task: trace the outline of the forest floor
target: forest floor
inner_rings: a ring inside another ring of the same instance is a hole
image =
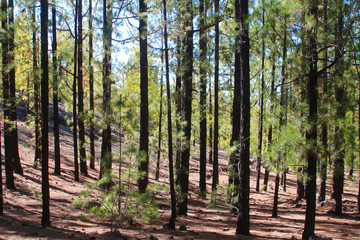
[[[61,150],[62,172],[61,176],[54,175],[54,163],[50,160],[50,165],[51,227],[42,227],[40,223],[42,211],[41,194],[41,169],[33,168],[34,149],[33,136],[25,122],[20,120],[18,124],[19,136],[19,150],[24,172],[23,176],[15,174],[16,180],[16,191],[5,190],[4,197],[4,215],[0,217],[0,239],[130,239],[294,239],[301,239],[304,224],[306,201],[297,203],[294,201],[296,194],[296,175],[288,173],[287,192],[280,188],[278,218],[271,218],[274,188],[274,174],[270,175],[268,191],[255,192],[255,163],[251,167],[250,214],[251,218],[251,236],[236,236],[235,231],[237,218],[229,213],[229,208],[224,202],[225,190],[218,190],[218,206],[209,208],[210,193],[205,200],[198,197],[199,169],[198,154],[194,153],[191,161],[189,206],[188,216],[179,216],[176,220],[176,230],[163,229],[163,225],[167,223],[170,213],[170,207],[168,203],[169,194],[167,190],[155,197],[166,207],[160,208],[160,219],[148,224],[138,222],[112,232],[110,221],[98,221],[91,219],[80,221],[80,217],[87,209],[74,207],[71,203],[82,191],[86,190],[85,183],[97,181],[99,165],[96,161],[96,170],[89,170],[88,176],[80,175],[80,182],[74,181],[73,168],[73,145],[71,129],[62,124],[61,128]],[[330,200],[331,184],[329,179],[326,201],[321,204],[317,205],[316,228],[316,235],[324,238],[341,239],[360,239],[360,215],[356,213],[357,180],[358,172],[352,179],[346,178],[343,198],[344,206],[344,214],[339,217],[331,213],[334,207],[334,201]],[[165,158],[162,163],[159,182],[154,180],[154,172],[150,172],[150,182],[167,186],[167,164]],[[228,158],[224,151],[220,151],[220,183],[225,183],[227,179],[226,167]],[[207,164],[207,190],[211,191],[211,172],[212,166]],[[53,137],[50,133],[50,158],[53,159]],[[179,231],[179,225],[186,225],[186,231]],[[100,143],[96,142],[97,152],[100,153]],[[118,141],[113,148],[114,153],[119,146]],[[64,118],[60,123],[65,124]],[[152,155],[151,160],[156,159]]]

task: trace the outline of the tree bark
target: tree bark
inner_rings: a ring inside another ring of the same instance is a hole
[[[162,51],[161,60],[162,64],[160,65],[162,66],[161,73],[160,92],[160,104],[159,115],[159,119],[158,132],[159,130],[158,139],[157,160],[156,165],[156,171],[155,178],[158,182],[159,178],[160,172],[160,165],[161,151],[162,133],[162,124],[163,106],[163,72],[164,58],[163,53]]]
[[[83,101],[84,97],[83,84],[83,40],[82,33],[83,29],[82,24],[83,20],[82,13],[82,0],[78,0],[78,56],[78,93],[78,117],[79,133],[80,167],[80,171],[83,175],[87,175],[86,153],[85,138],[85,134],[84,117],[85,119],[84,110],[84,105]]]
[[[10,118],[9,118],[11,126],[10,133],[10,138],[8,144],[10,145],[8,149],[11,149],[9,153],[12,159],[13,163],[13,168],[14,172],[18,174],[23,175],[23,170],[20,161],[18,145],[17,117],[16,104],[16,86],[15,79],[16,81],[15,65],[16,67],[15,60],[15,34],[14,11],[14,0],[9,0],[9,7],[8,5],[9,13],[9,25],[8,29],[9,35],[9,59],[10,63],[9,68],[9,84],[10,96],[8,104],[9,104]]]
[[[218,152],[219,130],[219,64],[220,60],[219,55],[219,0],[215,0],[215,19],[216,23],[215,28],[215,58],[214,81],[214,138],[213,151],[214,155],[213,160],[213,169],[212,190],[216,191],[219,180]]]
[[[54,146],[55,164],[55,168],[54,170],[55,174],[60,175],[61,173],[60,150],[59,124],[58,98],[58,71],[57,48],[57,42],[56,31],[57,33],[56,26],[57,26],[56,19],[56,0],[52,0],[52,32],[53,36],[52,43],[52,47],[53,69],[53,111],[54,133]]]
[[[207,41],[205,25],[206,17],[206,10],[204,0],[199,0],[199,14],[200,18],[199,23],[200,31],[199,42],[200,58],[199,56],[200,63],[199,70],[200,74],[199,79],[200,77],[200,100],[199,104],[200,110],[200,166],[199,193],[200,197],[205,198],[206,196],[206,150],[207,146],[206,142],[207,138],[207,129],[206,106],[206,89],[207,85],[206,74],[206,67],[207,45],[206,41]]]
[[[35,148],[34,165],[33,163],[34,168],[37,168],[39,161],[40,163],[41,155],[41,134],[40,129],[41,131],[40,120],[40,84],[39,79],[38,58],[38,54],[37,56],[38,50],[37,36],[36,27],[36,0],[33,0],[32,7],[33,8],[32,15],[32,21],[33,25],[32,27],[33,31],[32,35],[33,35],[32,39],[33,47],[33,70],[34,92],[34,103],[35,125]]]
[[[48,0],[42,0],[41,3],[41,71],[42,75],[41,80],[41,103],[42,107],[41,111],[42,119],[42,139],[41,143],[42,147],[42,192],[43,208],[41,222],[42,226],[46,226],[50,225],[50,204],[49,183],[48,160],[48,135],[49,131],[48,126],[49,116],[48,118],[49,102],[49,87],[48,83],[49,79],[48,46]]]
[[[182,147],[181,158],[181,163],[179,177],[180,192],[181,196],[178,206],[178,215],[187,215],[188,206],[188,197],[189,175],[189,165],[191,142],[191,127],[192,105],[192,95],[193,53],[193,11],[192,0],[188,0],[185,2],[186,6],[186,11],[188,15],[185,19],[184,29],[186,29],[186,35],[184,41],[184,57],[183,82],[184,92],[183,96],[184,112],[184,120],[185,124],[184,131],[185,143]]]
[[[261,167],[262,149],[263,128],[264,113],[264,101],[265,81],[265,41],[266,40],[262,39],[262,62],[261,67],[262,71],[261,82],[260,111],[259,115],[260,121],[259,120],[258,147],[257,163],[256,167],[257,175],[256,187],[256,191],[259,192],[260,188]],[[265,8],[264,1],[262,1],[263,8],[262,13],[262,24],[264,28],[265,22]]]
[[[78,34],[78,27],[77,29],[79,11],[78,10],[78,1],[80,0],[76,0],[75,9],[75,18],[74,25],[75,23],[74,32],[75,43],[74,46],[74,65],[73,86],[73,139],[74,161],[74,177],[75,181],[79,181],[79,171],[78,154],[77,133],[77,66],[78,60],[77,62],[78,52],[77,50],[78,46],[78,40],[77,42]]]
[[[327,169],[328,155],[328,125],[326,119],[321,122],[321,143],[323,150],[324,148],[324,153],[321,159],[320,164],[320,183],[318,197],[318,202],[321,202],[325,200],[326,192]],[[328,89],[327,82],[328,80],[326,71],[323,75],[322,92],[322,103],[323,113],[327,113],[326,103],[328,105],[327,95]],[[328,20],[327,13],[327,0],[323,0],[323,13],[324,31],[326,35],[328,33],[328,29],[327,25],[328,23],[327,18]],[[328,52],[326,49],[324,52],[324,57],[325,61],[323,61],[323,68],[327,67]]]
[[[237,223],[236,234],[246,235],[250,235],[250,209],[249,204],[250,182],[250,108],[250,74],[249,53],[250,47],[248,15],[248,0],[235,0],[235,13],[238,20],[240,35],[240,52],[241,54],[239,66],[234,66],[240,68],[240,88],[242,93],[241,96],[241,108],[240,143],[240,148],[238,151],[240,155],[240,159],[238,159],[239,186],[238,205],[239,213]]]
[[[168,44],[167,21],[167,15],[166,0],[163,0],[163,4],[164,26],[164,33],[165,55],[166,78],[167,103],[168,127],[168,148],[169,170],[169,174],[171,202],[171,215],[169,221],[169,229],[175,229],[176,211],[176,197],[175,190],[173,162],[173,151],[172,128],[172,122],[171,115],[172,117],[171,104],[171,100],[170,77],[169,63]]]
[[[94,109],[94,72],[92,63],[93,59],[93,23],[92,4],[92,0],[89,0],[89,32],[90,30],[89,37],[89,92],[90,90],[89,96],[91,117],[90,118],[90,167],[91,169],[95,169],[95,131],[94,120],[95,116]]]
[[[343,64],[345,63],[339,62],[335,69],[335,74],[337,82],[335,89],[335,99],[337,103],[336,114],[337,121],[335,124],[335,144],[336,154],[334,162],[333,179],[333,197],[336,201],[335,212],[336,215],[342,215],[342,198],[344,183],[344,163],[345,153],[344,146],[345,142],[344,135],[344,130],[341,122],[345,121],[347,108],[346,103],[346,92],[344,84],[343,73]],[[337,0],[336,3],[337,4],[338,16],[337,28],[335,39],[336,37],[337,47],[335,53],[335,58],[339,58],[341,54],[341,47],[343,43],[343,15],[343,0]]]
[[[318,97],[317,82],[317,64],[318,60],[317,45],[317,36],[316,34],[318,18],[318,4],[317,0],[311,0],[309,4],[310,15],[315,21],[314,25],[311,28],[308,33],[309,37],[310,55],[309,62],[310,70],[307,85],[308,100],[309,104],[308,123],[309,126],[306,132],[306,141],[308,145],[306,152],[306,157],[308,164],[308,175],[306,187],[306,198],[307,202],[306,211],[305,225],[302,239],[306,240],[313,236],[315,231],[316,200],[316,178],[317,156],[316,150],[317,148],[317,123],[318,119],[317,114]]]
[[[148,136],[149,132],[148,127],[149,116],[148,107],[148,69],[147,46],[147,3],[143,0],[139,0],[139,11],[141,15],[139,22],[140,49],[140,91],[141,96],[140,117],[140,144],[139,148],[140,160],[138,170],[141,176],[138,179],[138,187],[139,193],[145,193],[148,183],[149,154],[149,141]]]
[[[103,0],[103,46],[104,50],[103,69],[103,102],[104,116],[106,125],[103,129],[102,135],[101,158],[100,169],[100,173],[99,178],[102,178],[103,174],[108,174],[112,164],[111,141],[111,122],[110,118],[111,114],[111,54],[112,27],[112,21],[113,17],[112,12],[112,1]],[[106,188],[109,186],[105,186]]]

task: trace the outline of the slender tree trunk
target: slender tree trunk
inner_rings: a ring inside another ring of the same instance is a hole
[[[156,175],[155,177],[157,181],[159,180],[160,170],[160,165],[161,151],[162,133],[162,123],[163,105],[163,67],[164,63],[163,58],[163,52],[161,57],[162,65],[161,75],[160,90],[160,100],[159,119],[159,123],[158,127],[159,131],[158,140],[157,159],[156,166]]]
[[[83,40],[82,33],[83,29],[82,24],[83,20],[82,13],[82,0],[78,0],[79,7],[78,8],[78,60],[78,98],[78,118],[79,132],[80,168],[80,172],[85,175],[87,175],[86,153],[85,138],[85,132],[84,119],[85,121],[84,107],[83,98],[84,100],[83,81]]]
[[[318,198],[318,202],[321,202],[325,200],[326,192],[327,169],[328,155],[328,125],[326,119],[322,120],[321,127],[321,143],[323,150],[324,148],[324,153],[321,159],[320,164],[320,182]],[[327,85],[328,78],[327,80],[327,75],[326,71],[323,75],[322,92],[322,105],[323,111],[326,115],[328,109],[326,108],[326,104],[328,104],[327,95],[328,89]],[[323,0],[323,13],[324,31],[326,35],[328,33],[328,29],[327,25],[328,23],[327,18],[328,20],[327,13],[327,0]],[[325,61],[323,61],[323,68],[327,67],[328,52],[326,49],[324,52],[324,57]]]
[[[344,146],[345,142],[344,135],[344,126],[342,126],[342,123],[337,122],[335,125],[335,143],[334,143],[336,151],[337,151],[334,162],[333,179],[333,197],[336,201],[335,212],[336,215],[342,215],[342,198],[344,183],[344,163],[345,153]],[[338,105],[336,109],[336,115],[337,121],[345,122],[346,113],[347,109],[346,104],[346,92],[343,77],[343,64],[342,60],[336,67],[335,72],[337,80],[337,83],[335,87],[335,98]],[[336,1],[338,12],[338,19],[336,36],[337,48],[335,54],[335,58],[339,58],[341,54],[343,42],[343,0],[338,0]]]
[[[38,59],[37,53],[38,49],[37,45],[38,47],[36,32],[36,0],[33,0],[33,2],[32,9],[33,7],[32,16],[32,22],[33,26],[32,27],[33,35],[32,39],[33,47],[33,70],[34,92],[34,103],[35,125],[35,151],[34,162],[33,167],[37,168],[39,161],[40,163],[41,155],[41,137],[40,128],[41,130],[40,123],[40,92],[39,94],[40,88],[39,78]]]
[[[250,209],[249,205],[250,183],[250,75],[249,52],[250,48],[248,14],[248,0],[235,0],[235,13],[240,22],[238,22],[240,29],[240,51],[241,55],[239,69],[240,67],[240,88],[242,93],[241,96],[241,115],[240,138],[240,149],[238,150],[240,154],[240,158],[238,163],[239,183],[238,207],[239,211],[237,223],[236,234],[246,235],[250,235]]]
[[[241,103],[242,95],[240,82],[241,80],[241,52],[240,45],[241,39],[240,34],[236,34],[235,47],[235,54],[234,58],[235,63],[234,86],[233,106],[232,117],[232,135],[231,139],[230,146],[235,146],[238,150],[238,146],[240,143],[240,134],[241,112]],[[233,192],[230,196],[237,196],[239,189],[239,176],[238,172],[237,161],[239,157],[237,150],[235,152],[231,153],[230,157],[229,176],[229,186],[233,184]],[[235,0],[235,7],[236,21],[237,25],[235,30],[237,33],[240,32],[239,26],[241,21],[240,16],[240,0]]]
[[[189,16],[184,19],[185,23],[184,29],[186,29],[186,32],[184,48],[184,61],[183,82],[184,92],[183,96],[184,110],[184,120],[185,124],[184,131],[185,143],[182,148],[181,157],[181,164],[179,177],[179,181],[181,198],[178,207],[178,215],[187,215],[188,203],[189,172],[189,167],[191,136],[191,132],[192,100],[192,94],[193,54],[193,8],[191,0],[188,0],[185,2],[187,15]]]
[[[260,188],[261,167],[262,149],[263,128],[264,112],[264,101],[265,81],[265,41],[263,38],[262,43],[262,63],[261,67],[262,71],[261,82],[261,87],[260,106],[260,110],[259,117],[260,119],[259,124],[259,128],[258,138],[259,140],[258,145],[257,166],[256,164],[257,176],[256,187],[256,191],[259,192]],[[264,1],[262,1],[263,8],[262,15],[262,21],[263,27],[265,24],[265,8]]]
[[[53,109],[54,115],[53,113],[54,131],[54,142],[55,164],[55,174],[61,175],[60,150],[59,127],[59,122],[58,99],[58,71],[57,48],[57,42],[56,31],[57,33],[56,26],[57,26],[56,19],[56,0],[52,0],[52,31],[53,37],[52,41],[53,73]]]
[[[314,25],[309,31],[309,35],[310,57],[309,61],[310,71],[307,84],[307,89],[309,105],[308,122],[309,127],[306,133],[306,140],[309,146],[306,152],[306,156],[308,164],[308,175],[306,187],[306,198],[307,202],[306,211],[306,215],[304,231],[302,236],[304,240],[314,235],[315,227],[316,203],[316,178],[317,156],[316,150],[317,146],[317,123],[318,119],[317,114],[318,97],[317,84],[317,64],[318,60],[317,45],[317,36],[316,34],[318,14],[318,4],[317,0],[310,0],[310,15],[315,21]]]
[[[180,119],[182,115],[182,94],[183,92],[181,83],[182,81],[181,65],[182,67],[181,58],[181,40],[178,36],[176,41],[177,43],[176,49],[177,51],[176,56],[177,54],[177,62],[176,83],[175,95],[176,115],[176,152],[175,161],[176,181],[176,185],[179,185],[181,168],[180,170],[181,164],[181,153],[182,141],[180,136],[181,132],[181,128]]]
[[[100,173],[99,177],[101,178],[104,174],[108,174],[111,169],[112,162],[111,143],[111,122],[110,118],[111,114],[111,55],[112,19],[113,19],[112,8],[112,1],[103,0],[103,46],[104,50],[103,71],[103,104],[104,114],[106,125],[102,133],[101,159],[100,168]],[[107,188],[109,186],[104,186]]]
[[[148,108],[148,70],[147,47],[147,5],[145,0],[139,0],[139,12],[142,14],[139,21],[140,50],[140,88],[141,93],[140,120],[140,141],[139,152],[141,156],[140,158],[140,162],[138,167],[138,171],[142,173],[138,180],[138,189],[140,193],[145,193],[148,183],[148,170],[149,164],[148,147],[149,149],[148,128],[149,115]]]
[[[209,76],[209,122],[209,135],[208,139],[209,143],[209,149],[208,162],[211,164],[213,164],[213,154],[214,156],[213,149],[213,136],[214,132],[213,127],[213,121],[214,117],[213,112],[212,93],[212,91],[211,76]]]
[[[213,169],[212,190],[216,191],[219,180],[218,152],[219,130],[219,64],[220,60],[219,55],[219,0],[215,0],[215,19],[216,23],[215,28],[215,58],[214,81],[214,142],[213,149],[214,147]]]
[[[11,124],[10,137],[9,141],[11,152],[11,156],[13,163],[13,168],[14,172],[18,174],[23,175],[23,170],[20,161],[18,146],[18,139],[17,122],[16,99],[16,88],[15,77],[16,79],[15,70],[15,35],[14,12],[14,0],[9,0],[9,25],[8,29],[9,35],[9,52],[8,52],[10,60],[9,79],[9,83],[10,97],[9,99],[10,117],[9,119]]]
[[[1,41],[2,51],[2,68],[3,90],[2,88],[4,103],[3,101],[4,115],[4,119],[10,119],[9,99],[10,99],[9,74],[9,66],[10,62],[9,61],[9,45],[7,37],[3,37]],[[6,179],[5,184],[6,184],[6,188],[11,189],[15,189],[15,186],[13,172],[13,168],[10,143],[11,143],[11,125],[8,121],[4,121],[4,138],[5,160],[5,175]],[[4,14],[1,20],[2,22],[2,30],[6,33],[8,31],[7,20],[7,0],[1,0],[1,10]]]
[[[358,135],[360,140],[360,72],[358,67],[357,69],[358,80],[359,86],[359,91],[358,108],[359,115],[358,118]],[[358,184],[358,188],[357,205],[357,212],[360,213],[360,150],[359,152],[359,169]],[[360,148],[360,141],[359,143],[359,150]]]
[[[79,181],[79,171],[78,154],[77,133],[77,66],[78,50],[77,52],[78,44],[78,40],[77,42],[78,36],[78,27],[77,29],[79,11],[78,10],[78,1],[80,0],[76,0],[75,11],[75,18],[74,25],[75,23],[74,32],[75,41],[74,48],[74,66],[73,87],[73,137],[74,159],[74,177],[75,181]]]
[[[41,143],[42,147],[42,191],[43,209],[42,213],[41,224],[44,226],[50,225],[50,204],[49,183],[48,160],[48,135],[49,131],[48,126],[49,119],[48,115],[49,105],[49,87],[48,83],[49,79],[49,69],[48,56],[48,0],[42,0],[41,3],[41,71],[42,75],[41,80],[41,85],[42,123],[42,139]]]
[[[281,131],[282,127],[286,125],[285,111],[286,105],[286,95],[287,91],[285,85],[286,76],[285,69],[286,71],[287,51],[287,19],[286,16],[283,20],[284,24],[283,41],[282,61],[281,74],[282,75],[281,80],[281,85],[280,108],[279,130],[281,135]],[[278,196],[279,192],[280,172],[280,168],[281,160],[286,157],[285,156],[287,154],[284,152],[278,154],[276,162],[276,171],[275,186],[274,197],[273,208],[272,217],[277,217],[278,215]]]
[[[90,120],[90,167],[91,169],[95,169],[95,133],[94,120],[95,116],[94,109],[94,72],[92,63],[93,59],[93,25],[92,4],[92,0],[89,0],[89,53],[89,88],[90,94],[89,92],[90,108],[91,115]]]
[[[200,110],[200,163],[199,196],[205,198],[206,196],[206,161],[207,129],[206,106],[206,89],[207,85],[206,74],[206,69],[207,63],[206,65],[207,58],[206,60],[207,50],[207,45],[206,41],[207,41],[205,26],[206,16],[206,10],[204,0],[199,0],[199,7],[200,23],[199,21],[200,31],[199,43],[200,53],[200,67],[199,65],[200,71],[200,104],[199,102]]]
[[[171,118],[172,114],[171,107],[171,100],[170,77],[169,63],[168,44],[167,21],[167,15],[166,0],[163,0],[163,4],[164,26],[164,33],[165,55],[166,78],[167,103],[168,126],[168,148],[169,170],[169,174],[171,202],[171,216],[169,220],[169,229],[175,229],[176,209],[176,199],[175,190],[173,162],[173,151],[172,128],[172,122]]]

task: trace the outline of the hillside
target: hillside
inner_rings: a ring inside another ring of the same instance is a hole
[[[279,209],[279,218],[271,218],[274,174],[271,174],[268,192],[255,193],[255,165],[251,165],[251,191],[250,195],[251,211],[251,237],[235,236],[236,217],[230,214],[224,200],[225,192],[221,189],[218,194],[219,204],[214,208],[208,208],[210,193],[205,201],[198,198],[197,190],[198,182],[198,154],[194,153],[191,162],[190,184],[191,192],[189,202],[189,213],[187,217],[178,217],[176,223],[176,230],[169,230],[162,227],[167,221],[170,214],[169,204],[165,200],[170,196],[167,192],[157,195],[158,202],[161,203],[160,214],[161,218],[150,224],[138,223],[126,226],[112,233],[110,222],[93,219],[82,221],[78,220],[81,215],[88,210],[75,208],[72,204],[72,200],[76,198],[85,188],[84,183],[97,181],[99,164],[96,160],[96,170],[89,170],[89,175],[80,177],[82,181],[78,182],[73,181],[72,134],[70,128],[64,125],[61,126],[61,132],[62,176],[54,176],[54,163],[50,160],[51,226],[45,228],[40,225],[41,215],[41,170],[32,168],[34,153],[34,145],[30,128],[24,121],[23,112],[20,107],[19,116],[20,120],[18,124],[20,156],[24,170],[24,176],[15,175],[17,189],[13,191],[6,190],[4,197],[4,216],[0,217],[0,239],[148,239],[290,239],[295,238],[300,240],[304,224],[306,202],[294,203],[296,188],[296,177],[292,174],[288,174],[288,185],[287,192],[280,190]],[[358,171],[352,181],[348,178],[345,183],[344,204],[344,214],[340,218],[331,214],[334,202],[328,198],[332,189],[328,185],[327,201],[317,206],[316,229],[316,234],[325,238],[340,239],[360,239],[360,216],[356,213],[357,179]],[[167,186],[167,163],[164,157],[161,169],[161,177],[158,183],[154,179],[154,170],[150,175],[151,182]],[[224,184],[227,180],[226,172],[227,156],[222,150],[220,156],[221,175],[220,182]],[[208,165],[208,192],[211,188],[211,170],[212,166]],[[112,151],[117,152],[119,143],[115,142]],[[53,144],[50,140],[50,159],[52,158]],[[178,230],[180,225],[186,225],[187,231]],[[98,156],[100,149],[100,142],[96,142]],[[64,118],[65,113],[62,108],[60,117]],[[65,125],[65,120],[60,122]],[[155,160],[153,154],[151,160]]]

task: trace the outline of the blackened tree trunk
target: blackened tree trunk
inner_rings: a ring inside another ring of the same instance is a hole
[[[236,34],[235,47],[235,63],[234,86],[233,104],[232,117],[232,135],[231,139],[230,146],[234,146],[238,147],[240,143],[240,131],[241,115],[241,111],[240,107],[242,102],[241,101],[242,96],[240,83],[241,79],[241,51],[240,47],[241,39],[239,31],[239,26],[241,21],[240,12],[240,2],[236,0],[235,4],[236,4],[235,8],[236,20],[237,25],[235,30]],[[239,176],[238,172],[237,161],[239,157],[237,150],[232,152],[230,156],[229,171],[229,186],[233,185],[233,192],[231,195],[231,197],[238,195],[239,181]]]
[[[262,63],[261,67],[262,71],[261,80],[260,111],[259,115],[260,121],[259,120],[258,147],[257,163],[256,167],[257,175],[256,187],[256,191],[259,192],[260,188],[261,167],[262,146],[263,130],[264,110],[264,101],[265,81],[265,41],[263,36],[262,43]],[[262,2],[263,7],[262,12],[262,21],[263,27],[265,24],[265,5],[263,0]]]
[[[357,69],[358,80],[359,86],[359,91],[358,108],[359,113],[358,120],[358,135],[360,140],[360,72],[358,67]],[[358,184],[358,188],[357,205],[357,212],[360,213],[360,166],[359,169]],[[359,167],[360,165],[360,150],[359,152]],[[360,141],[359,143],[359,150],[360,148]]]
[[[90,167],[91,169],[95,169],[95,136],[94,117],[95,117],[94,110],[94,72],[92,63],[93,59],[93,25],[92,4],[92,0],[89,0],[89,53],[89,90],[90,110],[91,114],[90,121]]]
[[[204,0],[199,0],[199,12],[200,20],[199,24],[200,30],[199,46],[200,50],[200,64],[199,68],[200,74],[200,101],[199,105],[200,109],[200,168],[199,191],[200,197],[206,197],[206,155],[207,129],[206,106],[206,83],[207,85],[206,77],[207,57],[206,59],[207,51],[207,45],[206,41],[207,41],[205,26],[206,16],[206,10]]]
[[[15,65],[15,35],[14,12],[14,0],[9,0],[8,13],[9,11],[9,25],[8,29],[9,35],[9,53],[8,51],[10,63],[9,68],[9,84],[10,96],[8,104],[10,112],[10,118],[9,118],[11,126],[10,133],[10,142],[8,142],[11,152],[9,153],[13,163],[13,168],[14,172],[18,174],[23,175],[23,170],[20,161],[18,146],[18,138],[17,123],[16,100]]]
[[[39,79],[38,58],[38,47],[36,27],[36,0],[33,0],[32,7],[33,11],[32,12],[32,22],[33,26],[32,27],[33,31],[32,35],[33,51],[33,70],[34,92],[34,103],[35,125],[35,151],[34,162],[33,167],[37,168],[39,161],[40,163],[41,155],[41,134],[40,129],[41,131],[40,120],[40,83]]]
[[[148,108],[148,70],[147,47],[147,6],[145,0],[139,0],[140,13],[141,15],[139,22],[140,49],[140,87],[141,95],[140,118],[140,147],[139,145],[140,162],[138,168],[141,175],[138,180],[138,189],[140,193],[145,193],[148,183],[148,170],[149,164],[148,147],[149,149],[148,128],[149,115]]]
[[[175,229],[176,209],[176,200],[175,189],[173,161],[173,151],[172,128],[172,122],[171,117],[172,113],[171,108],[171,100],[170,77],[169,63],[168,44],[167,21],[167,15],[166,0],[163,0],[163,4],[164,26],[164,33],[165,55],[166,78],[167,103],[168,127],[168,148],[169,170],[169,174],[171,201],[171,216],[169,220],[169,229]]]
[[[57,50],[56,25],[57,27],[56,18],[56,0],[52,0],[52,32],[53,36],[52,43],[52,47],[53,69],[53,111],[54,133],[54,142],[55,164],[55,168],[54,173],[60,175],[61,173],[60,150],[59,127],[59,122],[58,99],[58,69]]]
[[[73,86],[73,139],[74,161],[74,177],[75,181],[79,181],[79,170],[78,155],[77,134],[77,64],[78,50],[77,52],[78,44],[78,40],[77,42],[78,34],[77,30],[78,32],[77,26],[78,22],[77,20],[79,12],[78,9],[78,0],[76,0],[75,9],[75,18],[74,25],[75,23],[74,32],[75,43],[74,46],[74,65]]]
[[[49,87],[48,83],[49,79],[48,47],[48,0],[42,0],[41,3],[41,71],[42,75],[41,80],[41,103],[42,109],[41,113],[42,127],[42,139],[41,143],[42,147],[42,191],[43,209],[42,213],[41,224],[44,226],[50,225],[50,203],[49,184],[48,161],[48,135],[49,131],[48,126],[49,116],[48,118],[49,102]]]
[[[216,23],[215,28],[215,58],[214,81],[214,142],[213,146],[214,150],[213,149],[214,154],[213,161],[213,173],[212,186],[212,190],[215,191],[219,182],[219,177],[218,154],[219,132],[219,64],[220,60],[219,55],[219,0],[215,0],[215,19]]]
[[[83,81],[83,40],[82,33],[83,29],[82,24],[83,19],[82,14],[82,0],[78,0],[78,50],[77,48],[78,54],[78,83],[78,117],[79,133],[80,167],[80,172],[85,175],[87,175],[86,153],[85,142],[85,132],[84,119],[85,121],[84,107],[83,98],[84,100]]]
[[[192,105],[192,95],[193,53],[193,9],[192,0],[188,0],[184,2],[186,7],[187,16],[184,20],[184,29],[186,29],[186,35],[184,41],[184,53],[183,76],[183,82],[184,92],[183,96],[184,112],[184,120],[185,124],[184,131],[185,143],[182,148],[181,157],[181,163],[179,177],[180,196],[180,200],[178,206],[178,215],[187,215],[188,203],[189,172],[189,165],[191,142],[191,127]]]
[[[10,99],[9,74],[8,68],[9,64],[9,46],[7,37],[3,37],[1,40],[2,50],[2,63],[3,93],[3,97],[4,101],[3,103],[4,115],[4,119],[10,119],[9,99]],[[5,184],[6,184],[6,188],[11,189],[15,189],[14,179],[13,172],[13,167],[11,153],[10,141],[11,137],[10,138],[11,125],[9,121],[4,121],[4,137],[5,159],[5,175],[6,179]],[[2,20],[1,18],[2,24],[2,30],[6,33],[8,28],[7,23],[7,0],[1,0],[1,10],[3,14]]]
[[[241,55],[240,60],[240,65],[234,68],[240,67],[240,73],[241,105],[240,145],[240,149],[238,149],[240,156],[238,167],[239,184],[238,207],[239,210],[237,223],[236,234],[246,235],[250,235],[250,209],[249,205],[250,183],[250,75],[249,52],[250,47],[249,34],[248,9],[248,0],[235,0],[235,14],[237,19],[241,21],[239,23],[240,37],[240,51]]]
[[[337,83],[335,87],[335,99],[337,103],[336,114],[337,121],[335,125],[335,144],[336,154],[334,162],[333,179],[333,197],[336,201],[335,212],[336,215],[342,215],[342,198],[344,183],[344,161],[345,153],[344,146],[345,142],[344,135],[344,127],[340,121],[344,123],[347,109],[346,102],[346,95],[344,82],[343,75],[343,64],[345,64],[341,61],[337,65],[335,71]],[[335,58],[340,58],[341,52],[341,47],[343,43],[343,15],[343,0],[336,1],[338,14],[338,20],[337,25],[336,38],[337,46],[335,54]]]
[[[113,17],[112,10],[112,1],[103,0],[103,46],[104,50],[103,69],[103,102],[104,116],[106,125],[103,129],[102,135],[101,158],[100,169],[100,173],[99,178],[101,178],[104,174],[108,174],[111,168],[112,163],[111,142],[111,78],[111,53],[112,21]]]
[[[320,181],[318,197],[318,202],[321,202],[325,200],[326,192],[327,169],[328,157],[328,125],[326,119],[322,120],[321,127],[321,144],[324,152],[320,161]],[[322,110],[325,115],[327,113],[327,109],[326,105],[328,104],[327,96],[328,88],[328,83],[327,72],[325,72],[322,77]],[[327,23],[328,25],[327,6],[327,0],[323,0],[323,13],[324,31],[326,35],[328,32],[328,28]],[[325,49],[323,59],[324,57],[325,61],[323,61],[323,68],[326,68],[327,66],[328,51]]]
[[[317,36],[316,32],[318,15],[318,0],[311,0],[309,8],[311,17],[316,21],[308,32],[309,38],[310,55],[309,62],[310,70],[307,85],[308,101],[309,105],[308,122],[309,127],[306,132],[306,139],[308,146],[306,153],[306,157],[308,164],[308,175],[306,187],[306,201],[307,199],[306,214],[305,225],[302,239],[308,239],[314,235],[315,227],[316,203],[316,178],[317,156],[317,123],[318,119],[317,114],[318,97],[317,82],[317,64],[318,60],[317,45]]]

